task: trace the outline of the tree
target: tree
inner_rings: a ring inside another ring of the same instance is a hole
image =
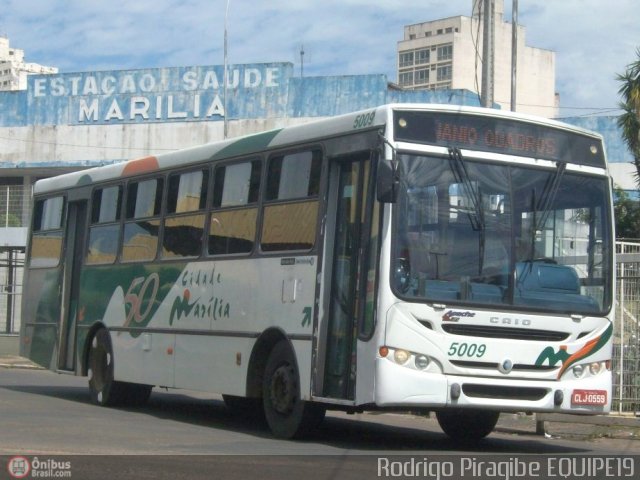
[[[640,47],[636,51],[638,60],[628,65],[625,73],[616,77],[622,83],[618,92],[622,98],[620,105],[623,112],[618,119],[618,125],[621,129],[623,138],[633,156],[633,161],[636,168],[636,181],[640,186]]]
[[[616,226],[616,239],[636,239],[640,238],[640,204],[636,201],[632,200],[626,192],[619,187],[615,187],[614,192],[614,214]]]

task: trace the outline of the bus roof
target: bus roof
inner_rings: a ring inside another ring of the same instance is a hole
[[[338,136],[357,131],[382,127],[387,123],[393,110],[413,110],[456,113],[498,117],[545,125],[590,136],[601,140],[601,136],[590,131],[559,122],[539,117],[491,109],[449,105],[423,104],[386,104],[378,107],[302,124],[210,143],[162,154],[129,160],[70,173],[37,181],[34,187],[34,194],[41,194],[120,178],[215,160],[257,153],[269,148],[276,148]]]

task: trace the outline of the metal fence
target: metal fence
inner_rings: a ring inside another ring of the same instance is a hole
[[[17,185],[0,185],[0,228],[21,227],[26,227],[29,221],[28,217],[31,210],[31,186]]]
[[[614,349],[612,361],[613,381],[613,410],[619,413],[640,413],[640,256],[640,243],[630,242],[616,242],[617,263],[616,268],[617,279],[616,292],[616,319],[614,331]]]
[[[31,186],[26,186],[21,185],[0,185],[0,237],[0,287],[0,334],[18,334],[20,327],[23,267],[24,263],[24,245],[7,245],[5,235],[10,231],[5,229],[24,228],[28,225],[31,208]]]
[[[22,287],[22,281],[24,269],[24,252],[13,250],[0,251],[0,334],[17,334],[20,328]]]

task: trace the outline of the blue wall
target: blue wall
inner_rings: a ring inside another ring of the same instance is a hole
[[[612,116],[597,116],[595,117],[583,117],[565,118],[563,121],[579,127],[598,132],[603,136],[606,151],[609,162],[621,163],[628,162],[632,162],[633,157],[630,151],[622,139],[622,133],[617,124],[618,117]]]
[[[101,125],[198,121],[222,121],[225,114],[223,79],[223,66],[201,66],[70,73],[29,76],[27,90],[18,92],[0,92],[0,127],[12,127],[36,125]],[[387,103],[423,102],[479,106],[477,94],[465,90],[405,91],[389,88],[386,75],[366,75],[294,78],[293,64],[289,63],[230,65],[226,114],[228,119],[325,117],[364,109]],[[613,162],[631,161],[632,156],[622,141],[615,117],[581,117],[564,120],[569,123],[600,132],[604,136],[609,160]]]

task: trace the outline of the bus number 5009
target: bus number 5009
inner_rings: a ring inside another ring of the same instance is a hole
[[[372,125],[374,121],[375,117],[375,111],[370,111],[372,112],[362,114],[357,116],[352,127],[356,129],[367,127]]]
[[[447,352],[449,356],[464,357],[472,357],[481,358],[485,354],[486,350],[486,344],[480,344],[470,343],[472,344],[453,342],[450,346],[448,352]]]

